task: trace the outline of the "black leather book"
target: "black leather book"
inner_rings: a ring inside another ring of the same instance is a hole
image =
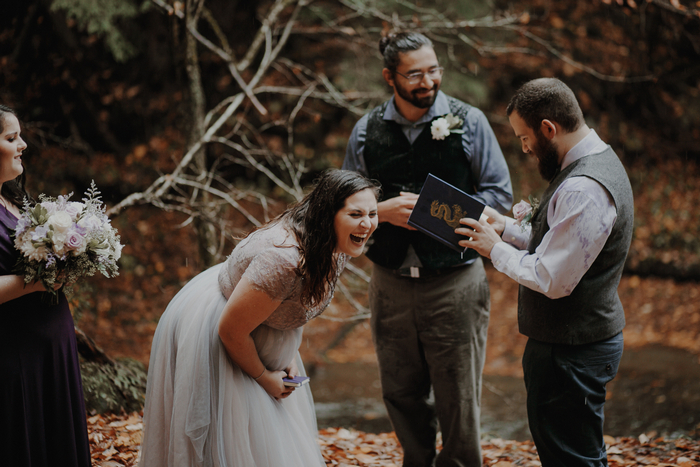
[[[468,238],[453,231],[460,226],[459,219],[467,217],[479,220],[485,206],[482,202],[468,194],[431,174],[429,174],[421,190],[419,197],[407,223],[413,227],[459,252],[467,250],[457,243]]]

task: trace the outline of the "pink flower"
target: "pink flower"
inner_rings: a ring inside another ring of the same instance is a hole
[[[73,229],[68,231],[64,245],[67,250],[72,251],[77,255],[82,253],[85,251],[86,243],[84,237],[80,233]]]
[[[532,209],[531,205],[527,202],[522,200],[514,206],[513,205],[512,211],[517,225],[521,225],[521,223],[525,220],[528,215],[532,213]]]

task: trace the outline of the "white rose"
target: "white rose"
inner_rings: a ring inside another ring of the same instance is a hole
[[[462,125],[462,122],[460,118],[450,113],[445,116],[445,119],[448,125],[448,128],[455,128]]]
[[[79,214],[83,211],[84,207],[84,204],[80,202],[68,202],[65,208],[65,212],[70,215],[73,220],[75,220]]]
[[[104,222],[98,217],[93,214],[91,214],[85,217],[84,217],[78,221],[77,225],[89,231],[93,231],[101,228]]]
[[[48,215],[50,216],[56,212],[57,206],[56,202],[52,201],[44,201],[40,203],[43,208],[46,209]]]
[[[65,232],[71,227],[73,223],[70,215],[65,212],[57,212],[51,215],[48,220],[46,224],[53,227],[54,231],[59,232]]]
[[[51,237],[52,248],[53,252],[59,255],[63,255],[66,253],[65,242],[67,238],[67,234],[62,232],[55,231]]]
[[[433,139],[440,140],[444,140],[447,135],[448,137],[450,133],[449,128],[449,124],[445,118],[438,118],[432,122],[431,127],[431,131]]]

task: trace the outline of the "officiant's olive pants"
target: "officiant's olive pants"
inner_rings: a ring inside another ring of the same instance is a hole
[[[474,263],[433,277],[415,279],[398,275],[375,264],[369,289],[372,333],[378,357],[384,402],[395,431],[404,451],[404,467],[456,466],[478,467],[482,465],[480,442],[480,417],[481,377],[484,364],[490,301],[489,290],[481,258]],[[436,437],[438,422],[442,434],[443,448],[436,458]],[[434,403],[428,399],[433,388]]]

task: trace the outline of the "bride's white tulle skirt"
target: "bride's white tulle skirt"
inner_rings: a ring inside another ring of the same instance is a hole
[[[288,398],[278,401],[268,395],[266,391],[229,359],[218,336],[218,321],[226,300],[217,284],[220,264],[196,276],[174,297],[161,318],[152,343],[144,417],[144,437],[139,466],[144,467],[192,467],[196,466],[239,467],[325,466],[317,441],[317,429],[312,396],[308,384],[296,389]],[[260,358],[269,370],[284,369],[295,354],[300,371],[305,372],[298,353],[303,328],[281,331],[261,325],[253,334]]]

